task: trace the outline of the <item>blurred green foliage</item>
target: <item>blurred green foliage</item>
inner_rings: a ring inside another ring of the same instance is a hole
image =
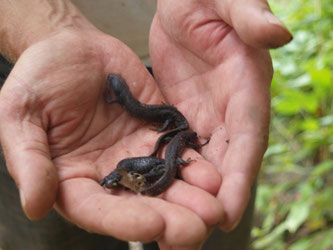
[[[259,185],[257,195],[255,227],[252,232],[253,241],[252,245],[253,249],[264,249],[277,250],[281,249],[300,250],[333,249],[333,79],[333,0],[296,0],[292,1],[280,0],[270,0],[270,4],[274,13],[287,25],[294,35],[293,41],[284,47],[271,52],[275,71],[271,89],[272,99],[272,115],[269,147],[265,155],[262,169],[259,179]]]

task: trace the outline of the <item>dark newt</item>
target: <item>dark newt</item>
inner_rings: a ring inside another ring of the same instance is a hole
[[[141,192],[148,181],[150,183],[161,177],[164,172],[165,166],[165,160],[160,158],[148,156],[146,157],[133,157],[124,159],[119,162],[116,167],[110,174],[106,176],[101,180],[100,185],[104,185],[108,188],[112,188],[116,187],[120,184],[130,189],[135,192]]]
[[[107,79],[107,91],[105,94],[105,98],[106,102],[110,104],[115,102],[120,104],[124,109],[132,115],[138,118],[148,121],[149,122],[160,123],[164,124],[156,129],[159,133],[166,130],[170,127],[174,128],[160,136],[155,145],[154,152],[149,156],[156,156],[157,153],[160,147],[167,137],[172,137],[182,130],[185,130],[189,128],[189,124],[185,117],[174,107],[170,105],[152,105],[144,104],[135,99],[131,93],[129,88],[124,79],[118,74],[110,74]],[[113,99],[111,98],[110,91],[114,92],[115,98]]]
[[[190,147],[196,149],[196,150],[207,144],[209,140],[203,144],[196,144],[197,139],[197,134],[189,129],[184,131],[180,131],[174,138],[169,137],[165,138],[165,141],[170,141],[165,153],[165,159],[150,156],[126,158],[119,162],[115,170],[111,172],[108,176],[104,177],[100,184],[110,188],[116,187],[120,184],[135,192],[139,192],[153,196],[158,195],[167,189],[172,183],[177,173],[179,165],[185,165],[191,162],[191,160],[183,160],[181,157],[185,147]]]
[[[151,196],[155,196],[160,194],[168,188],[172,183],[177,173],[178,168],[180,164],[186,164],[191,162],[191,160],[186,161],[182,160],[181,156],[183,152],[186,147],[197,149],[202,148],[200,147],[204,145],[199,145],[195,143],[198,139],[197,134],[190,130],[181,131],[172,138],[167,147],[165,153],[165,169],[163,174],[156,182],[151,185],[146,187],[142,192],[143,193]],[[145,184],[148,185],[149,183]]]

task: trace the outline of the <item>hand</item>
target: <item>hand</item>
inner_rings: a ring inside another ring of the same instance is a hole
[[[210,143],[203,150],[203,156],[219,170],[222,180],[221,185],[216,195],[224,207],[225,215],[221,228],[227,231],[232,230],[238,223],[250,197],[250,189],[257,175],[263,155],[267,147],[270,111],[270,84],[273,72],[271,61],[267,48],[281,46],[291,40],[291,35],[279,20],[272,15],[265,0],[248,1],[244,0],[231,1],[221,0],[210,0],[206,1],[194,0],[177,1],[173,0],[160,0],[151,30],[150,39],[151,58],[155,77],[166,99],[172,104],[178,107],[188,119],[192,128],[202,137],[211,137]],[[189,183],[203,188],[211,180],[198,176],[201,182],[190,173],[194,167],[190,166],[183,170],[182,174],[185,180]]]
[[[0,138],[9,171],[19,188],[22,206],[29,219],[38,219],[44,216],[53,205],[64,217],[87,231],[109,235],[128,241],[145,241],[157,240],[171,246],[195,246],[205,238],[208,228],[221,220],[223,211],[218,201],[209,193],[179,180],[159,198],[139,195],[128,192],[111,192],[100,186],[99,181],[113,169],[118,161],[129,156],[148,155],[153,150],[153,146],[159,134],[151,130],[151,126],[130,116],[118,104],[108,105],[103,98],[107,75],[111,73],[120,73],[128,83],[134,95],[146,103],[160,103],[164,100],[153,79],[137,57],[121,42],[96,30],[81,31],[67,29],[50,36],[30,46],[20,57],[0,92]],[[214,168],[209,172],[205,171],[212,181],[205,189],[215,193],[221,181]],[[197,152],[188,150],[185,156],[202,160]],[[199,176],[201,167],[192,173]],[[199,206],[206,203],[206,207]]]

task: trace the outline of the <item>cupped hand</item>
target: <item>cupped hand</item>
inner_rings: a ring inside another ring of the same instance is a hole
[[[197,160],[190,164],[196,166],[194,172],[212,180],[205,188],[209,192],[181,181],[176,181],[169,190],[158,198],[134,194],[127,191],[110,191],[99,185],[99,181],[115,168],[118,161],[126,157],[148,155],[152,152],[158,133],[152,130],[150,125],[130,116],[117,104],[108,105],[103,98],[107,75],[111,73],[121,74],[128,84],[134,96],[144,103],[161,103],[163,98],[152,77],[132,51],[119,41],[96,30],[82,32],[67,29],[32,45],[19,58],[0,92],[0,137],[8,169],[19,188],[22,206],[29,219],[38,219],[44,216],[52,206],[67,219],[88,231],[112,236],[127,241],[146,241],[157,240],[171,246],[195,246],[204,239],[210,226],[219,222],[223,216],[223,209],[215,197],[209,193],[216,193],[220,184],[220,179],[216,170],[195,151],[187,150],[185,156]]]
[[[271,61],[267,48],[279,47],[291,40],[291,35],[281,22],[270,12],[268,4],[265,0],[256,0],[252,1],[242,0],[229,1],[225,0],[209,0],[205,1],[195,0],[178,1],[174,0],[160,0],[150,33],[150,49],[153,68],[156,79],[166,99],[172,104],[178,107],[188,119],[191,126],[201,137],[211,137],[210,143],[203,150],[203,156],[217,168],[222,180],[221,185],[216,195],[225,209],[225,217],[220,226],[224,230],[229,231],[237,225],[249,200],[251,187],[257,175],[263,155],[267,147],[270,112],[270,84],[273,72]],[[187,182],[202,187],[211,181],[203,176],[193,174],[191,166],[183,170],[182,175]]]

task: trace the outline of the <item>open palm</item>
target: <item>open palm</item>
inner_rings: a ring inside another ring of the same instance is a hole
[[[9,171],[18,185],[24,210],[31,219],[41,218],[55,204],[57,211],[70,221],[89,231],[109,235],[126,240],[150,241],[155,239],[170,245],[196,245],[207,235],[208,226],[218,223],[222,219],[223,213],[220,203],[208,192],[216,193],[220,183],[220,179],[215,169],[196,152],[188,150],[185,157],[196,159],[193,176],[200,175],[211,180],[210,184],[205,184],[200,188],[178,181],[162,195],[163,199],[138,195],[125,191],[114,191],[106,190],[97,183],[114,168],[119,160],[132,156],[149,155],[158,136],[156,132],[151,130],[151,126],[130,116],[117,104],[109,105],[103,99],[106,78],[109,73],[120,73],[128,83],[134,95],[144,103],[160,103],[163,99],[153,79],[137,57],[124,45],[115,39],[95,30],[84,34],[77,32],[62,32],[32,46],[22,54],[1,91],[0,106],[2,110],[0,132],[1,140]],[[200,207],[205,203],[209,207]]]
[[[250,197],[250,191],[259,169],[262,158],[267,146],[269,122],[270,98],[269,89],[273,71],[268,50],[262,49],[271,46],[279,46],[286,42],[290,35],[283,27],[268,22],[264,19],[266,14],[273,18],[265,1],[260,0],[256,1],[201,1],[193,0],[179,1],[161,0],[151,28],[150,43],[152,64],[157,81],[163,94],[170,103],[177,106],[188,119],[191,126],[201,137],[211,137],[209,145],[203,149],[202,155],[218,169],[222,180],[217,196],[225,210],[225,218],[220,227],[225,230],[231,230],[240,219]],[[184,169],[182,173],[186,182],[193,183],[193,178],[190,167]]]

